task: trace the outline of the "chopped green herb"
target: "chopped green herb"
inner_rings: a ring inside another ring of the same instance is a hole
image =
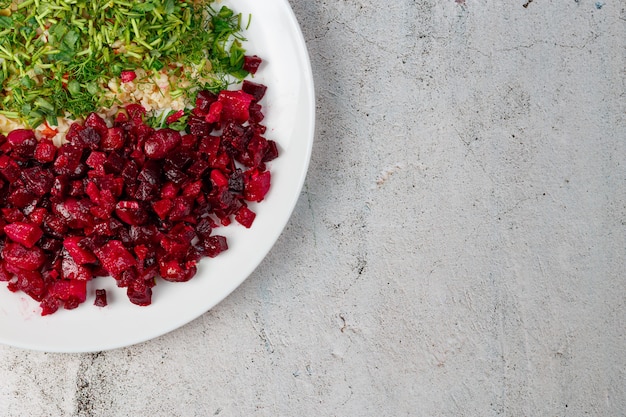
[[[106,96],[106,85],[111,79],[119,77],[122,71],[145,70],[150,78],[152,73],[167,70],[185,81],[184,86],[171,86],[170,94],[173,98],[183,96],[190,102],[199,89],[218,91],[248,75],[243,69],[244,55],[241,16],[225,6],[215,10],[211,5],[215,0],[145,0],[141,1],[107,0],[27,0],[15,1],[0,0],[0,115],[17,116],[26,126],[35,127],[45,121],[54,124],[58,117],[80,118],[93,111],[97,111],[112,105],[111,98]]]

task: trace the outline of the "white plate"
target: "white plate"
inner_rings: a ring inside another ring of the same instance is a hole
[[[251,25],[246,33],[247,41],[245,45],[248,53],[260,56],[265,61],[253,80],[268,85],[267,95],[262,102],[266,116],[264,123],[268,129],[265,136],[276,141],[280,149],[280,157],[268,164],[272,174],[272,187],[263,202],[253,207],[258,214],[250,230],[236,224],[219,229],[215,232],[227,236],[230,249],[213,259],[203,259],[198,266],[198,273],[191,281],[184,283],[171,283],[160,280],[154,289],[152,306],[140,307],[129,302],[123,289],[116,288],[114,280],[108,277],[97,278],[89,283],[90,298],[76,309],[68,311],[61,309],[53,315],[41,317],[38,303],[21,293],[12,293],[2,285],[0,289],[0,343],[28,349],[52,352],[94,352],[132,345],[157,337],[186,324],[209,310],[237,288],[257,267],[275,243],[286,224],[299,197],[308,167],[313,140],[315,113],[315,99],[310,62],[302,34],[287,0],[230,0],[222,2],[237,12],[252,16]],[[93,293],[96,288],[106,288],[109,306],[100,308],[93,305],[94,297]]]

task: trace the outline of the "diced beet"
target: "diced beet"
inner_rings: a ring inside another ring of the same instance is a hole
[[[223,102],[221,101],[214,101],[216,102],[212,103],[210,107],[208,112],[205,117],[205,121],[208,123],[216,123],[220,121],[223,107]]]
[[[141,306],[146,306],[151,304],[152,291],[150,286],[146,284],[145,280],[135,279],[127,288],[127,295],[130,301],[134,304]]]
[[[232,122],[225,123],[222,133],[222,142],[227,153],[232,156],[236,156],[241,152],[245,151],[248,144],[254,133],[253,129],[245,128],[240,124]]]
[[[192,134],[184,134],[181,139],[180,149],[182,150],[186,150],[193,151],[195,154],[195,150],[197,146],[198,140],[197,136]]]
[[[244,189],[244,179],[242,171],[239,168],[231,173],[228,179],[228,187],[230,191],[241,193]]]
[[[170,115],[166,118],[166,122],[167,124],[171,124],[176,122],[184,116],[184,110],[180,110]]]
[[[121,173],[121,177],[127,185],[132,184],[137,181],[137,177],[139,173],[139,169],[137,164],[131,160],[126,163]]]
[[[108,132],[108,127],[105,121],[96,113],[91,112],[86,118],[83,125],[86,127],[90,127],[94,129],[98,132],[99,136],[98,142],[103,138],[107,136]]]
[[[190,116],[187,123],[189,127],[189,132],[194,135],[198,137],[204,137],[209,135],[212,131],[212,124],[205,121],[205,116],[203,113],[202,116],[198,116],[194,115]]]
[[[137,76],[135,72],[136,71],[128,70],[123,70],[125,71],[121,71],[120,78],[122,83],[127,83],[133,81]]]
[[[200,179],[209,167],[209,165],[206,161],[202,160],[198,160],[194,161],[192,165],[187,169],[187,172],[195,179]]]
[[[72,123],[66,133],[66,140],[71,143],[72,143],[78,140],[78,135],[85,127],[82,125],[78,123]]]
[[[51,140],[47,138],[42,138],[37,144],[35,151],[34,156],[36,160],[42,163],[46,163],[51,162],[55,159],[56,153],[57,148]]]
[[[259,202],[263,200],[270,188],[271,175],[269,171],[260,172],[255,169],[244,173],[244,198],[249,201]]]
[[[72,143],[79,146],[82,148],[88,148],[93,150],[98,149],[99,142],[101,141],[101,135],[95,127],[87,126],[77,134],[77,139]],[[106,135],[106,128],[105,133]]]
[[[37,225],[29,223],[15,222],[16,223],[11,223],[4,226],[4,231],[9,238],[13,241],[21,244],[27,248],[32,248],[43,235],[43,231]]]
[[[94,305],[99,307],[103,307],[107,306],[107,297],[106,290],[104,289],[96,289],[95,292],[95,296]]]
[[[40,197],[50,192],[54,182],[54,176],[50,171],[39,166],[35,166],[35,167],[23,169],[21,173],[21,177],[27,190]]]
[[[165,220],[167,217],[173,206],[173,203],[171,199],[162,199],[152,203],[152,207],[154,211],[161,220]]]
[[[168,128],[164,128],[156,131],[151,135],[145,143],[144,146],[145,153],[148,158],[155,159],[163,159],[174,149],[181,143],[181,136],[179,132]]]
[[[247,167],[252,168],[257,168],[263,161],[268,149],[268,141],[263,137],[259,135],[254,135],[251,139],[246,145],[245,150],[237,156],[237,160],[241,163]]]
[[[93,276],[90,270],[86,267],[76,262],[75,260],[68,252],[64,252],[62,259],[61,271],[61,275],[63,279],[82,281],[86,281],[91,280]]]
[[[262,106],[256,102],[252,102],[250,105],[249,110],[249,116],[250,114],[249,121],[251,123],[258,124],[263,121],[264,117],[264,115],[262,111]]]
[[[182,190],[182,196],[184,197],[191,198],[195,198],[201,193],[203,185],[202,181],[193,181],[195,182],[190,182],[183,185]]]
[[[90,212],[89,208],[93,206],[93,203],[88,199],[82,199],[68,198],[60,203],[53,204],[52,209],[53,213],[63,220],[71,228],[80,229],[89,226],[93,223],[93,216]]]
[[[35,225],[39,226],[42,224],[45,217],[48,212],[47,208],[41,207],[36,207],[36,208],[32,210],[28,217],[29,222]]]
[[[202,114],[206,114],[209,110],[211,104],[217,100],[217,95],[207,90],[203,90],[198,92],[195,103],[195,109],[199,111]]]
[[[41,310],[42,308],[41,315],[44,316],[49,315],[55,313],[58,309],[60,307],[60,303],[59,299],[49,295],[43,299],[40,304]]]
[[[18,222],[22,222],[26,220],[26,216],[22,212],[22,211],[17,208],[13,207],[4,207],[1,209],[2,215],[2,220],[9,223]]]
[[[63,238],[68,229],[67,222],[60,216],[53,214],[49,214],[44,217],[44,221],[42,225],[42,228],[46,234],[56,238]]]
[[[226,90],[219,93],[218,97],[218,101],[222,103],[221,118],[222,121],[234,121],[238,123],[245,123],[249,118],[249,107],[254,98],[253,96],[240,90],[230,91],[232,90]]]
[[[62,240],[47,236],[43,236],[39,244],[39,247],[46,252],[50,253],[55,255],[61,251],[63,247]]]
[[[205,240],[209,238],[211,234],[213,227],[212,223],[211,222],[208,218],[203,218],[196,224],[195,229],[197,234],[200,238]]]
[[[38,247],[28,248],[18,243],[11,243],[7,242],[2,250],[2,256],[6,263],[21,269],[31,271],[39,269],[44,264],[46,257],[43,251]]]
[[[67,143],[58,148],[56,159],[53,164],[53,170],[56,175],[66,175],[75,178],[85,174],[85,168],[82,162],[83,148],[69,143]]]
[[[7,202],[20,209],[25,210],[30,206],[34,206],[38,200],[37,196],[25,188],[17,188],[12,191],[6,198]]]
[[[16,129],[8,133],[6,137],[6,141],[14,147],[22,144],[25,142],[36,139],[34,131],[30,129]]]
[[[165,170],[165,177],[177,185],[181,185],[186,182],[189,178],[187,174],[180,169],[177,168],[171,164],[166,164],[164,168]]]
[[[220,235],[214,235],[206,239],[202,242],[203,246],[206,256],[213,258],[220,254],[222,252],[228,249],[227,241],[225,237]]]
[[[10,132],[7,136],[7,141],[12,147],[13,152],[17,155],[23,158],[32,157],[37,145],[37,141],[35,137],[34,131],[27,129],[17,129]]]
[[[268,162],[277,158],[278,156],[278,150],[276,142],[272,140],[268,140],[267,143],[268,146],[265,154],[262,160],[262,162]]]
[[[191,279],[195,275],[196,271],[195,265],[181,265],[179,261],[173,260],[169,260],[167,261],[161,261],[159,264],[159,271],[162,278],[168,281],[177,282],[185,282]]]
[[[216,187],[224,187],[228,186],[229,182],[229,180],[227,176],[221,171],[217,169],[213,169],[212,171],[211,169],[210,177],[212,181]]]
[[[15,273],[17,280],[14,284],[14,288],[22,291],[37,301],[41,301],[45,295],[46,289],[46,285],[40,272],[35,270],[24,270],[20,271],[15,271]]]
[[[169,213],[169,219],[173,221],[178,221],[182,220],[191,213],[192,204],[190,199],[185,198],[181,196],[172,199],[173,206]]]
[[[104,151],[112,151],[121,149],[124,147],[126,140],[123,129],[119,127],[112,127],[108,129],[106,136],[103,136],[100,144],[100,148]]]
[[[161,199],[172,199],[176,197],[180,189],[180,187],[174,183],[172,182],[167,182],[162,186],[160,194]]]
[[[236,220],[246,228],[250,228],[256,216],[257,215],[246,206],[242,206],[238,211],[235,217]]]
[[[63,245],[67,251],[72,257],[76,263],[80,265],[84,264],[95,263],[97,260],[94,254],[88,249],[82,246],[81,245],[81,241],[85,238],[80,236],[72,236],[63,240]]]
[[[242,84],[242,90],[247,93],[253,96],[254,100],[258,102],[263,98],[267,90],[267,86],[257,83],[252,82],[248,80],[244,80]]]
[[[119,201],[116,206],[115,211],[116,216],[125,223],[131,225],[142,225],[148,221],[148,214],[143,204],[142,204],[137,201],[131,201],[126,200],[122,201]]]
[[[87,285],[86,281],[78,280],[57,280],[52,286],[49,291],[49,295],[63,301],[77,300],[81,302],[85,301]]]
[[[180,282],[190,280],[196,273],[196,264],[202,256],[214,257],[228,248],[226,237],[210,235],[218,223],[225,226],[235,220],[247,228],[252,226],[256,214],[246,206],[246,201],[262,201],[269,189],[271,176],[264,163],[278,157],[277,144],[264,138],[263,109],[259,101],[265,94],[266,86],[246,81],[240,90],[222,92],[217,95],[207,91],[198,92],[195,109],[175,113],[167,119],[168,124],[186,119],[188,133],[167,129],[155,129],[144,123],[147,111],[139,104],[129,104],[118,113],[112,128],[96,113],[89,114],[83,123],[72,123],[66,134],[67,143],[57,148],[45,135],[38,143],[32,130],[21,129],[0,138],[0,281],[6,282],[9,291],[22,291],[40,303],[42,315],[52,314],[60,308],[73,309],[86,300],[86,282],[98,276],[112,275],[119,287],[126,288],[129,300],[134,304],[147,305],[151,303],[152,289],[158,276],[165,280]],[[106,292],[97,289],[95,305],[106,305]],[[247,63],[256,69],[261,60],[247,56]]]
[[[4,261],[0,261],[0,282],[6,282],[11,281],[13,277],[13,273],[9,272],[6,267],[6,263]]]
[[[197,236],[196,235],[195,229],[191,226],[182,222],[173,226],[168,235],[179,241],[182,241],[189,245]]]
[[[125,106],[125,107],[129,120],[136,126],[141,125],[146,114],[146,109],[142,106],[138,104],[129,104]]]
[[[20,178],[20,168],[16,161],[9,156],[5,154],[0,154],[0,173],[8,182],[12,183],[16,181],[16,180]]]
[[[251,56],[244,56],[244,60],[243,69],[251,74],[255,74],[258,70],[258,69],[262,62],[261,58],[255,55]]]
[[[87,165],[93,169],[104,168],[104,165],[107,160],[107,156],[104,152],[96,151],[91,151],[85,162]],[[104,170],[103,170],[101,175],[104,175]]]
[[[124,246],[119,240],[111,240],[102,247],[95,250],[95,253],[102,265],[107,271],[115,277],[122,273],[125,270],[136,266],[136,260],[133,256]]]

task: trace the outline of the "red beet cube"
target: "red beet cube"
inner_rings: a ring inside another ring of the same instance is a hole
[[[36,139],[34,131],[29,129],[16,129],[8,133],[6,138],[7,142],[14,147],[20,146],[25,143],[29,143],[32,141],[36,141]]]
[[[86,298],[87,281],[69,280],[56,280],[49,291],[49,295],[63,301],[68,301],[74,299],[81,302],[84,302]]]
[[[168,128],[155,131],[144,144],[145,155],[149,158],[154,159],[163,159],[181,143],[182,138],[179,132]]]
[[[204,251],[207,256],[212,258],[216,257],[220,253],[228,249],[227,241],[225,237],[218,235],[214,235],[216,236],[211,236],[203,241],[202,244]]]
[[[51,140],[46,138],[42,138],[38,143],[35,149],[34,157],[38,161],[42,163],[47,163],[53,161],[55,157],[57,148]]]
[[[111,240],[102,247],[95,250],[95,253],[101,264],[107,271],[115,277],[120,275],[124,271],[136,266],[136,261],[132,254],[126,249],[121,241],[115,240]]]
[[[180,110],[170,115],[166,118],[166,123],[169,124],[170,124],[174,123],[180,119],[184,116],[184,110]]]
[[[13,273],[9,272],[7,269],[6,264],[4,261],[0,261],[0,282],[6,282],[10,281],[13,277]]]
[[[123,129],[119,127],[112,127],[108,129],[106,136],[103,137],[100,143],[100,148],[105,151],[111,151],[121,149],[124,147],[126,140]]]
[[[88,268],[83,265],[78,264],[70,254],[64,251],[61,266],[61,275],[63,279],[83,281],[91,280],[93,276],[91,272]]]
[[[32,248],[35,244],[43,235],[43,231],[35,224],[19,222],[11,223],[4,226],[4,231],[9,238],[13,241],[21,244],[28,248]]]
[[[15,271],[17,279],[14,283],[9,283],[9,288],[15,290],[21,290],[37,301],[41,301],[45,295],[46,289],[46,285],[39,271],[29,270],[23,270],[21,271]]]
[[[197,110],[200,115],[205,115],[209,110],[211,104],[217,100],[217,95],[211,92],[206,90],[201,90],[203,91],[198,92],[197,97],[195,103],[195,110]]]
[[[173,260],[169,260],[165,261],[163,260],[159,262],[159,272],[162,278],[168,281],[177,282],[183,282],[187,281],[192,278],[195,274],[196,270],[195,266],[185,266],[181,265],[179,261]]]
[[[122,83],[125,83],[133,81],[137,76],[135,72],[131,70],[126,70],[121,72],[120,77]]]
[[[142,279],[136,279],[128,285],[127,290],[127,295],[130,301],[134,304],[141,306],[146,306],[151,304],[151,299],[152,291],[149,285],[147,285],[146,281]]]
[[[253,96],[255,101],[260,101],[264,96],[266,92],[267,88],[265,85],[257,83],[252,82],[248,80],[244,80],[242,84],[242,90],[247,93]]]
[[[28,248],[18,243],[13,243],[7,242],[2,251],[2,256],[7,264],[21,269],[31,271],[39,269],[44,264],[46,257],[43,251],[38,247]]]
[[[220,170],[214,169],[212,171],[211,169],[210,177],[212,181],[216,187],[224,187],[228,186],[229,181],[227,176],[223,174]]]
[[[243,69],[251,74],[255,74],[257,71],[262,62],[261,58],[255,55],[251,56],[244,56],[244,60]]]
[[[107,297],[106,290],[104,289],[96,289],[95,292],[95,296],[94,305],[99,307],[103,307],[107,306]]]
[[[205,121],[208,123],[216,123],[220,121],[221,113],[222,113],[223,105],[222,101],[216,101],[211,104],[211,105],[208,112],[205,117]]]
[[[106,137],[108,133],[108,127],[103,119],[97,114],[92,112],[86,117],[84,124],[85,127],[91,127],[98,133],[99,137],[96,143],[97,145],[101,139]]]
[[[244,173],[244,198],[249,201],[253,201],[258,202],[262,201],[269,190],[270,189],[271,175],[269,171],[260,172],[255,169]]]
[[[218,101],[222,103],[221,118],[221,122],[229,121],[233,121],[241,124],[246,122],[249,118],[249,107],[254,98],[253,96],[240,90],[234,91],[227,90],[219,93],[218,97]]]
[[[247,228],[250,228],[256,216],[257,215],[246,206],[242,206],[238,211],[235,216],[235,220]]]
[[[152,207],[154,211],[161,220],[165,220],[167,216],[171,210],[173,206],[172,200],[168,199],[162,199],[152,203]]]
[[[124,107],[128,115],[129,120],[134,124],[132,125],[138,126],[142,124],[146,113],[146,109],[142,106],[138,104],[129,104]]]
[[[81,245],[81,241],[85,238],[81,236],[73,236],[67,238],[63,240],[63,245],[67,251],[78,265],[84,264],[95,263],[97,260],[94,254],[88,249]]]
[[[11,141],[7,141],[7,145],[12,145],[11,152],[13,156],[22,159],[26,160],[33,157],[36,148],[37,140],[33,137],[26,136],[32,131],[24,130],[24,136],[20,136],[18,140],[13,143],[13,145]],[[8,135],[11,136],[11,134]]]

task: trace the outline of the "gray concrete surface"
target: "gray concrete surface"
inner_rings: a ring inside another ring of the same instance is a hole
[[[209,313],[171,334],[133,347],[94,354],[47,354],[0,346],[0,416],[625,416],[626,408],[626,4],[623,0],[503,1],[470,0],[322,1],[290,0],[308,42],[316,82],[318,117],[317,134],[309,175],[291,222],[269,256],[243,286]]]

